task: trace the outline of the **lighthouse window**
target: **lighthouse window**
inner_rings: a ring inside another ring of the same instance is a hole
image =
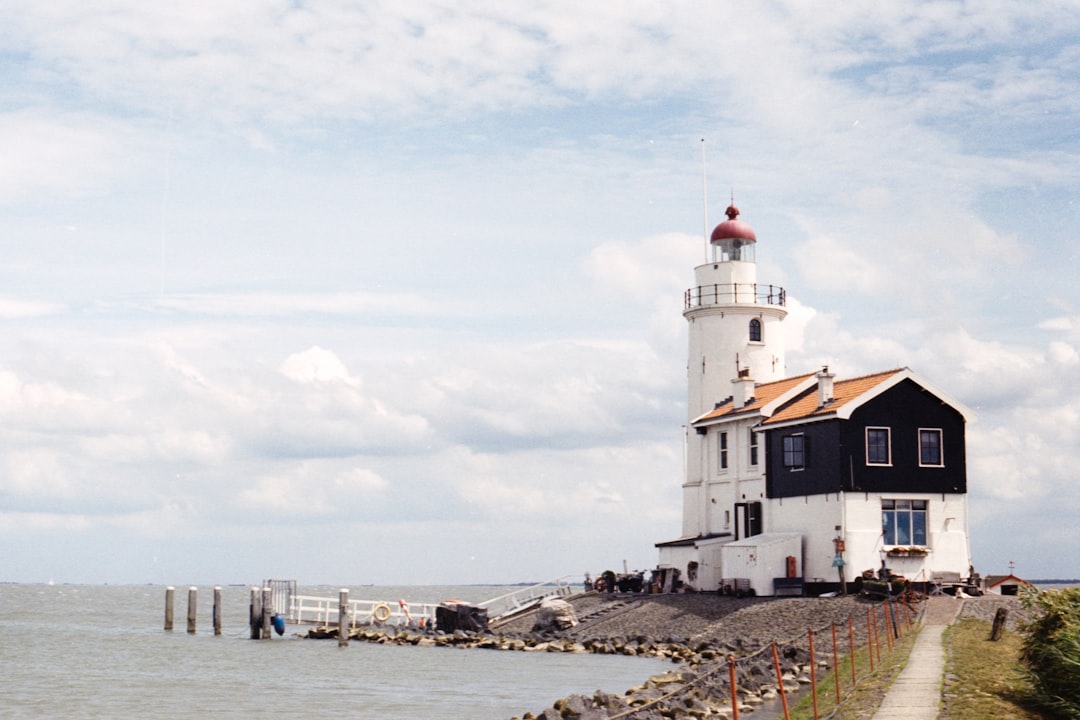
[[[926,545],[927,510],[927,500],[898,500],[882,499],[883,541],[885,545],[911,545],[922,546]]]
[[[941,447],[941,437],[942,431],[939,429],[919,429],[920,453],[920,466],[943,466]]]
[[[890,440],[890,428],[866,428],[866,450],[867,464],[877,464],[886,465],[891,463]]]
[[[794,470],[802,470],[805,466],[805,436],[801,433],[786,436],[782,438],[783,462],[784,467]]]
[[[760,320],[756,318],[750,320],[749,325],[749,340],[752,342],[762,342],[762,324]]]

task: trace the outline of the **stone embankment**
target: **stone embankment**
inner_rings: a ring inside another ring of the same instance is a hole
[[[981,597],[964,599],[959,615],[959,619],[970,618],[992,623],[998,609],[1003,608],[1007,610],[1006,628],[1014,632],[1025,622],[1033,618],[1034,610],[1023,606],[1023,602],[1019,597],[1011,596],[986,595]]]
[[[530,613],[481,634],[461,632],[442,634],[367,627],[353,630],[353,639],[386,644],[458,647],[537,652],[570,652],[631,655],[667,658],[680,666],[620,695],[599,691],[591,695],[572,695],[535,714],[526,712],[520,720],[602,720],[625,717],[641,720],[731,717],[728,657],[735,657],[741,715],[776,697],[778,691],[771,645],[777,642],[786,692],[797,691],[809,682],[808,629],[815,629],[819,676],[831,666],[831,633],[825,634],[834,622],[841,629],[841,653],[846,653],[850,626],[857,646],[866,643],[868,609],[879,606],[853,597],[819,598],[732,598],[711,594],[689,595],[605,595],[590,593],[569,598],[580,624],[565,630],[534,629],[535,615]],[[1009,624],[1014,626],[1025,614],[1017,598],[988,597],[965,600],[961,615],[991,621],[998,606],[1009,608]],[[336,637],[336,628],[316,628],[307,637]]]

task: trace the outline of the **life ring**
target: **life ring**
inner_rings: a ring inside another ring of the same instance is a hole
[[[385,603],[381,603],[375,607],[372,614],[376,621],[382,623],[387,621],[391,616],[392,612],[390,606]]]

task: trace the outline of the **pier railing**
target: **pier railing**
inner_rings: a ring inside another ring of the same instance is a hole
[[[406,626],[413,622],[426,624],[435,621],[437,604],[427,603],[410,604],[402,600],[394,601],[357,599],[349,601],[350,626],[375,624],[379,625]],[[488,610],[488,616],[492,621],[508,617],[536,606],[546,598],[563,597],[574,594],[576,585],[571,585],[571,575],[517,589],[505,594],[476,604]],[[300,625],[337,625],[340,608],[339,598],[296,594],[294,583],[290,593],[286,596],[275,588],[274,609],[283,616],[288,623]],[[287,597],[287,608],[278,606],[283,597]]]
[[[437,604],[414,604],[374,600],[358,600],[349,600],[350,626],[374,624],[401,626],[408,625],[412,621],[434,622]],[[339,599],[304,595],[293,595],[286,621],[292,624],[305,625],[337,625],[339,614]]]
[[[575,592],[575,586],[571,584],[571,577],[577,578],[569,575],[531,586],[525,587],[477,604],[487,609],[489,617],[492,621],[513,615],[536,605],[545,599],[555,597],[565,597]]]

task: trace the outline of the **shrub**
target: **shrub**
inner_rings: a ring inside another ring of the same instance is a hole
[[[1024,638],[1020,658],[1039,696],[1039,702],[1063,717],[1080,720],[1080,587],[1030,594],[1025,597],[1025,604],[1036,609],[1036,616],[1022,627]]]

